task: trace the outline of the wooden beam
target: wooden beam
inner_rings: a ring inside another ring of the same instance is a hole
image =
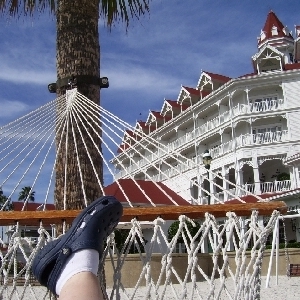
[[[160,217],[166,220],[176,220],[181,215],[185,215],[193,219],[199,219],[204,217],[205,213],[209,213],[216,217],[225,217],[227,212],[234,212],[239,216],[250,216],[253,210],[257,210],[260,215],[271,215],[274,210],[278,210],[283,214],[287,212],[287,207],[284,201],[275,201],[271,202],[260,202],[248,204],[221,204],[207,205],[175,206],[153,207],[125,208],[121,220],[123,222],[128,222],[135,218],[136,218],[140,221],[152,221],[158,217]],[[0,212],[0,225],[15,225],[18,221],[20,225],[38,226],[41,221],[45,225],[62,223],[63,220],[70,224],[76,216],[80,213],[80,210],[68,210],[62,211],[55,210],[51,211],[27,211],[15,212],[17,211]]]

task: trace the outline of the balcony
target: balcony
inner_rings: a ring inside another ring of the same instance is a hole
[[[237,139],[237,147],[242,147],[250,145],[265,144],[277,142],[282,142],[287,141],[288,137],[288,131],[286,130],[282,130],[284,131],[268,132],[254,134],[250,134],[240,135]]]
[[[210,132],[225,122],[229,121],[234,116],[239,116],[247,114],[250,112],[264,112],[271,111],[283,108],[283,99],[277,99],[279,100],[262,101],[248,105],[244,104],[238,104],[237,106],[233,107],[231,111],[227,111],[215,118],[207,122],[201,126],[190,132],[189,132],[150,154],[144,157],[139,161],[132,163],[132,165],[126,168],[128,173],[134,172],[140,168],[148,165],[167,154],[175,151],[179,148],[192,142],[195,142],[195,139],[202,136],[208,132]],[[270,132],[254,134],[246,134],[238,137],[236,143],[236,147],[242,147],[250,145],[265,144],[269,143],[286,141],[288,137],[288,130],[283,130],[285,131]],[[211,150],[211,154],[215,158],[230,152],[234,150],[234,141],[231,140]],[[125,168],[116,174],[116,178],[121,178],[127,175]]]
[[[276,181],[276,180],[272,182],[266,182],[260,183],[260,192],[255,191],[255,184],[246,184],[242,186],[242,189],[237,188],[229,189],[228,191],[216,193],[213,195],[221,202],[225,202],[234,198],[232,195],[244,196],[248,194],[256,194],[254,195],[269,193],[276,193],[291,190],[291,180]]]
[[[281,181],[267,182],[261,183],[261,192],[264,193],[270,193],[286,191],[291,189],[291,180],[285,180]]]

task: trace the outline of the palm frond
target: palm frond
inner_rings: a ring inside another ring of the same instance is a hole
[[[55,13],[56,4],[56,0],[0,0],[0,13],[4,15],[8,15],[12,17],[18,17],[30,15],[31,17],[34,13],[39,12],[37,13],[42,12],[48,9],[49,9],[50,12]]]
[[[124,22],[127,28],[129,25],[129,21],[133,18],[139,19],[139,17],[149,12],[149,0],[100,0],[100,16],[106,20],[106,24],[110,29],[115,22]]]

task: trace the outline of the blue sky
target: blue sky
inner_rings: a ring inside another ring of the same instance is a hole
[[[264,24],[268,11],[273,10],[284,24],[294,31],[294,24],[300,24],[300,9],[298,10],[298,1],[262,1],[254,0],[232,1],[202,0],[170,1],[156,0],[150,3],[151,12],[140,20],[132,22],[127,33],[123,25],[116,25],[110,33],[100,20],[101,76],[109,76],[110,88],[102,91],[101,100],[104,107],[133,124],[139,119],[147,119],[149,109],[160,110],[164,99],[177,99],[181,84],[195,87],[202,69],[232,77],[238,76],[252,71],[250,58],[256,51],[256,39]],[[11,20],[0,19],[0,102],[1,112],[0,126],[53,99],[53,94],[48,93],[47,84],[56,80],[55,61],[55,18],[46,13],[38,18],[31,19]]]
[[[300,25],[299,0],[244,0],[240,1],[192,0],[179,1],[175,0],[155,0],[150,2],[150,14],[132,22],[127,32],[122,24],[117,24],[110,33],[100,19],[101,75],[109,77],[110,87],[101,91],[101,103],[103,107],[133,125],[138,119],[146,120],[149,110],[160,110],[164,99],[177,99],[181,85],[195,87],[202,70],[234,77],[252,72],[251,56],[256,53],[257,38],[264,24],[269,11],[273,10],[282,22],[294,33],[294,25]],[[54,94],[50,94],[47,89],[48,83],[56,81],[55,58],[55,18],[46,13],[39,17],[19,20],[0,18],[0,127],[54,99]]]

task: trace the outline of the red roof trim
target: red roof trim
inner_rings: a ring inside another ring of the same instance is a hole
[[[128,203],[124,195],[124,192],[130,201],[133,205],[152,206],[152,205],[144,194],[148,196],[155,205],[176,205],[165,195],[169,195],[172,200],[179,205],[192,205],[165,185],[160,182],[155,183],[151,181],[138,180],[126,179],[121,179],[115,182],[104,188],[105,195],[110,195],[115,197],[122,203],[126,204]],[[121,186],[120,190],[119,184]],[[164,192],[160,191],[163,190]]]
[[[40,207],[44,205],[44,203],[28,202],[27,202],[25,206],[24,211],[35,211]],[[24,202],[20,201],[13,201],[12,203],[14,212],[15,211],[21,211],[23,210]],[[55,210],[55,205],[53,204],[46,204],[45,206],[45,210]]]
[[[200,96],[200,90],[199,90],[192,88],[184,86],[181,87],[183,88],[189,93],[195,95]]]
[[[224,82],[225,83],[231,80],[232,78],[222,75],[209,72],[205,71],[202,72],[208,75],[213,79]]]
[[[300,192],[300,188],[292,190],[279,192],[269,193],[265,193],[260,195],[256,195],[262,199],[276,198],[278,200],[281,198],[277,196],[281,196],[282,197],[286,196],[291,193],[296,192]],[[247,203],[255,203],[259,201],[256,197],[251,195],[247,195],[239,198]],[[240,204],[241,202],[241,201],[237,199],[233,199],[228,201],[224,202],[227,204]]]
[[[287,70],[293,70],[300,69],[300,63],[294,63],[292,64],[285,64],[284,69]]]
[[[285,27],[284,26],[273,11],[270,11],[267,17],[263,30],[266,36],[262,41],[260,38],[259,43],[259,45],[263,43],[265,40],[269,39],[287,37],[293,39],[292,35],[289,32],[287,36],[283,31],[283,30]],[[278,34],[275,36],[272,35],[272,28],[273,26],[277,27],[278,31]]]

